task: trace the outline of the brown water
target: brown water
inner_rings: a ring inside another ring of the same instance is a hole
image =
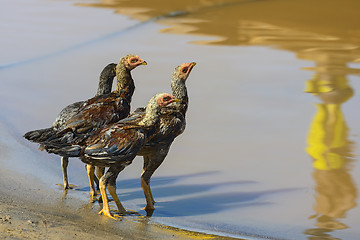
[[[170,75],[174,67],[184,62],[194,61],[198,63],[187,82],[190,100],[186,132],[175,141],[165,162],[155,174],[152,181],[153,191],[157,202],[152,221],[190,229],[220,234],[253,238],[265,237],[287,239],[357,239],[359,235],[359,222],[358,191],[360,172],[358,161],[359,151],[359,120],[360,26],[359,17],[360,1],[299,1],[274,0],[270,1],[161,1],[121,0],[53,2],[17,0],[2,7],[0,30],[8,37],[0,39],[3,54],[0,58],[1,104],[0,118],[13,129],[15,138],[22,142],[21,135],[27,130],[49,126],[63,106],[74,101],[91,97],[95,92],[97,78],[102,67],[128,53],[136,53],[150,64],[133,71],[136,84],[133,106],[143,106],[155,92],[170,91]],[[142,160],[139,158],[120,175],[118,181],[118,194],[126,207],[143,213],[144,199],[139,184]],[[40,178],[51,185],[62,182],[57,157],[36,151],[36,145],[23,143],[38,155],[40,160],[32,159],[34,166],[47,164],[48,173]],[[73,160],[69,169],[70,181],[81,190],[69,192],[72,197],[87,198],[88,183],[80,161]],[[21,168],[14,164],[13,169]]]

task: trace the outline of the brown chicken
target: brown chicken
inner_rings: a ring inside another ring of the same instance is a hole
[[[40,143],[47,140],[53,133],[62,129],[66,121],[68,120],[76,114],[85,102],[86,101],[80,101],[71,104],[67,106],[63,109],[61,111],[52,125],[51,128],[42,129],[28,132],[23,136],[28,140],[36,143]],[[112,88],[113,80],[116,75],[115,69],[117,64],[113,63],[110,63],[103,69],[100,75],[98,88],[96,96],[110,93]],[[67,169],[68,163],[68,157],[61,157],[61,162],[63,177],[63,184],[65,190],[70,188],[68,181]]]
[[[171,103],[181,101],[170,94],[162,93],[154,96],[148,103],[145,113],[141,116],[126,118],[118,122],[99,129],[86,139],[81,142],[71,144],[58,142],[52,151],[53,152],[61,155],[74,156],[80,157],[83,162],[92,166],[103,167],[109,167],[108,171],[100,178],[100,190],[103,201],[103,209],[99,212],[109,217],[114,218],[110,211],[106,192],[106,188],[114,200],[118,208],[119,214],[127,214],[126,210],[122,205],[116,193],[116,179],[118,175],[127,165],[131,164],[137,153],[145,144],[149,135],[152,135],[158,127],[161,108],[166,106]]]
[[[172,94],[181,101],[170,105],[166,108],[162,109],[160,119],[160,123],[159,127],[153,134],[149,136],[149,139],[145,145],[137,154],[138,155],[143,156],[144,160],[143,171],[141,177],[141,184],[146,200],[147,204],[145,208],[148,216],[151,216],[153,212],[155,203],[150,186],[150,178],[156,170],[162,163],[167,155],[171,145],[175,138],[185,130],[186,123],[185,116],[188,106],[188,97],[186,85],[185,83],[191,71],[196,64],[195,62],[190,63],[185,63],[175,68],[171,81]],[[138,117],[145,114],[145,108],[139,108],[129,117]]]
[[[124,118],[130,113],[130,103],[135,87],[130,71],[140,65],[146,65],[146,62],[136,55],[127,55],[122,58],[116,67],[117,85],[115,91],[110,93],[96,96],[82,103],[80,107],[76,111],[72,111],[57,119],[52,127],[47,129],[37,130],[26,133],[24,136],[28,140],[40,143],[42,148],[47,149],[47,143],[51,143],[53,141],[66,143],[67,142],[80,142],[97,129],[109,123],[112,123]],[[66,172],[68,158],[73,156],[59,154],[64,162],[63,167],[63,173]],[[91,194],[94,195],[94,191],[93,188]],[[64,184],[68,186],[68,182]]]

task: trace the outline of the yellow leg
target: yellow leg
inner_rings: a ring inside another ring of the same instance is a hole
[[[96,167],[96,174],[99,180],[104,174],[105,168],[106,167]]]
[[[127,213],[126,210],[121,203],[116,193],[116,186],[110,185],[108,185],[108,190],[110,194],[115,202],[117,206],[119,214],[122,215]]]
[[[144,162],[143,171],[141,177],[141,184],[146,200],[147,204],[145,208],[144,208],[147,212],[155,209],[154,206],[155,202],[151,189],[150,185],[150,181],[151,177],[158,167],[161,165],[165,158],[169,150],[171,143],[167,145],[156,150],[150,154],[143,157],[144,158]]]
[[[68,189],[71,187],[69,187],[67,171],[68,164],[69,162],[68,157],[61,157],[61,164],[63,176],[63,181],[64,189]]]
[[[154,204],[155,202],[152,196],[152,195],[150,187],[142,177],[141,180],[141,186],[143,190],[147,204],[145,208],[143,208],[147,211],[148,210],[154,210]]]
[[[106,191],[106,185],[104,175],[99,181],[99,186],[102,197],[103,203],[103,208],[99,213],[99,214],[103,214],[108,217],[113,219],[117,219],[110,213],[110,210],[107,196]]]
[[[87,172],[90,186],[90,194],[92,198],[96,196],[96,194],[94,182],[94,177],[95,167],[91,165],[87,164],[86,167]]]
[[[150,184],[148,185],[149,191],[149,192],[151,199],[152,203],[155,204],[156,203],[153,197],[151,189]]]
[[[96,175],[99,180],[102,176],[103,176],[105,171],[105,167],[96,167]],[[97,189],[99,190],[99,184]]]

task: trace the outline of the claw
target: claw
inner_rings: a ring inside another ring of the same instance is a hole
[[[92,196],[90,197],[93,198],[97,196],[97,192],[95,191],[91,191],[88,193]]]
[[[106,216],[112,219],[117,220],[111,213],[106,211],[103,209],[97,214],[101,214],[99,215],[104,214],[104,216]]]
[[[90,201],[88,202],[93,203],[97,201],[97,197],[95,196],[91,196],[90,199]]]
[[[144,210],[146,211],[146,217],[151,217],[152,216],[155,209],[147,209],[145,206]]]

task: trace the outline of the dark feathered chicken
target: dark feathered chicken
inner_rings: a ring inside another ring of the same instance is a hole
[[[155,202],[153,198],[150,186],[150,179],[157,168],[161,165],[165,158],[174,139],[184,131],[186,125],[185,116],[188,106],[188,98],[187,89],[185,83],[192,69],[196,65],[195,61],[191,63],[186,63],[176,67],[171,80],[171,86],[173,95],[178,99],[180,99],[180,102],[174,103],[165,108],[163,108],[161,112],[159,128],[150,136],[145,146],[141,148],[137,155],[143,156],[144,160],[143,172],[141,176],[141,184],[147,203],[145,209],[148,215],[151,215],[154,209],[154,204]],[[136,118],[145,114],[143,108],[138,108],[130,117]]]
[[[80,101],[74,103],[67,106],[63,109],[61,111],[54,122],[51,128],[36,130],[28,132],[24,135],[25,138],[33,142],[40,143],[47,140],[53,133],[62,129],[66,121],[67,121],[77,113],[80,108],[86,101]],[[101,95],[110,93],[112,88],[113,80],[116,75],[115,69],[117,64],[113,63],[110,63],[103,69],[100,75],[98,88],[96,96],[100,96]],[[64,189],[68,189],[69,187],[67,172],[68,161],[68,157],[61,157],[61,164],[62,168]]]
[[[137,153],[146,142],[148,135],[152,135],[158,127],[159,121],[159,116],[161,108],[173,102],[180,101],[168,93],[162,93],[154,96],[148,103],[145,114],[140,117],[130,118],[126,118],[118,122],[99,129],[86,139],[80,143],[71,145],[64,143],[60,143],[55,147],[53,152],[60,154],[72,156],[79,156],[83,162],[92,166],[105,167],[109,167],[108,171],[100,178],[100,189],[103,201],[103,208],[100,212],[109,217],[114,218],[110,212],[106,191],[107,188],[118,208],[120,214],[127,213],[116,194],[116,179],[120,171],[130,164],[135,157]]]
[[[137,56],[133,55],[127,55],[121,59],[119,63],[116,67],[117,84],[116,89],[112,93],[98,96],[90,99],[86,101],[75,115],[66,121],[61,131],[47,140],[48,141],[55,139],[70,143],[74,143],[74,141],[80,142],[84,138],[92,131],[107,124],[115,122],[128,116],[130,109],[130,105],[135,86],[130,71],[138,66],[147,63]]]
[[[76,113],[68,117],[68,115],[64,118],[57,119],[57,128],[50,128],[43,130],[36,130],[27,133],[23,136],[27,139],[41,144],[42,148],[47,149],[47,143],[51,143],[52,141],[66,143],[70,143],[80,142],[98,128],[105,125],[119,120],[126,117],[129,113],[131,100],[135,87],[130,71],[140,65],[146,65],[145,61],[135,55],[127,55],[121,59],[119,63],[116,66],[117,85],[114,92],[97,96],[86,101],[77,109]],[[66,159],[73,156],[58,154]]]

